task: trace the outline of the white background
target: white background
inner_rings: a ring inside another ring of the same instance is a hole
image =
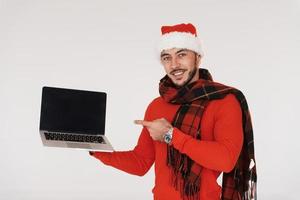
[[[241,89],[247,97],[253,119],[258,178],[258,196],[260,200],[271,199],[299,200],[299,117],[299,68],[300,2],[295,0],[227,1],[206,0],[191,1],[164,0],[157,1],[125,0],[121,1],[81,0],[72,1],[62,0],[0,0],[0,199],[9,200],[25,200],[46,199],[50,200],[151,199],[154,179],[153,168],[143,177],[133,176],[103,165],[95,159],[91,158],[86,151],[43,147],[39,135],[39,120],[41,89],[44,85],[101,91],[108,92],[107,132],[114,147],[118,150],[131,150],[135,145],[141,128],[133,124],[133,119],[141,119],[149,102],[158,95],[158,81],[165,74],[155,54],[155,43],[160,34],[160,25],[191,22],[196,25],[205,46],[205,55],[202,66],[210,70],[215,80]]]

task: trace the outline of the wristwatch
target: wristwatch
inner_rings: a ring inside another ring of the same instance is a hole
[[[165,134],[163,137],[165,143],[170,144],[172,140],[173,130],[173,128],[170,128]]]

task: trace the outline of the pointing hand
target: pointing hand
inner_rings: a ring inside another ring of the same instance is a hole
[[[163,137],[167,131],[171,128],[172,128],[172,126],[165,118],[161,118],[153,121],[137,120],[133,121],[135,122],[135,124],[141,125],[145,127],[146,127],[150,134],[153,140],[162,141],[163,141]]]

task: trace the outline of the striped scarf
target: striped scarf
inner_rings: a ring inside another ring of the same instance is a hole
[[[212,78],[208,70],[200,68],[199,71],[201,81],[196,81],[179,88],[177,88],[167,76],[161,79],[159,87],[160,94],[165,101],[174,104],[181,104],[172,122],[173,126],[178,128],[183,132],[201,141],[201,128],[200,126],[203,113],[210,101],[224,98],[229,93],[234,94],[240,104],[242,111],[242,116],[244,137],[243,146],[238,160],[232,171],[228,173],[223,173],[222,193],[221,200],[252,200],[256,199],[256,183],[257,179],[254,152],[253,133],[250,115],[245,97],[242,92],[234,88],[223,85],[212,81]],[[167,164],[170,168],[172,172],[172,178],[171,182],[174,188],[180,191],[183,200],[199,200],[199,195],[202,166],[196,163],[187,156],[171,146],[167,146]]]

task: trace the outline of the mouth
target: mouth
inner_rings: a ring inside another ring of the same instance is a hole
[[[176,80],[178,80],[182,79],[184,74],[186,70],[180,69],[176,70],[175,70],[170,73]]]

